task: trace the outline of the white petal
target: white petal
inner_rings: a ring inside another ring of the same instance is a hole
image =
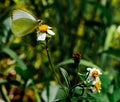
[[[98,70],[96,68],[92,68],[92,70]]]
[[[100,81],[100,78],[98,77],[96,77],[95,81]]]
[[[100,74],[102,74],[100,70],[96,68],[93,68],[92,71],[96,71],[95,70]]]
[[[100,70],[98,68],[98,73],[101,74],[102,74]]]
[[[47,33],[51,35],[55,35],[55,33],[51,30],[47,30]]]
[[[53,28],[49,26],[48,29],[52,29]]]
[[[118,26],[117,31],[120,32],[120,26]]]
[[[91,88],[93,92],[94,93],[97,91],[94,87]]]
[[[87,71],[90,71],[91,69],[92,68],[87,68]]]
[[[89,78],[85,79],[89,82],[94,81],[94,78],[90,76],[87,77]]]
[[[38,33],[37,36],[37,41],[40,40],[42,41],[45,40],[46,36],[46,33]]]

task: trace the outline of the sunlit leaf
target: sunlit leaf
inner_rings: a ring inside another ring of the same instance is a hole
[[[70,83],[69,76],[67,72],[64,68],[60,68],[60,70],[65,80],[66,84],[68,88],[69,90],[70,88]]]
[[[105,40],[104,49],[105,50],[109,49],[111,42],[113,38],[114,32],[115,34],[116,26],[117,25],[111,25],[107,31],[107,35]],[[106,63],[106,55],[102,55],[101,65],[102,65],[103,67],[104,63]]]
[[[58,99],[58,101],[61,100],[65,100],[66,96],[66,95],[63,89],[58,85],[50,85],[49,88],[50,86],[49,91],[49,96],[50,94],[49,98],[49,102],[57,102]],[[47,95],[47,89],[45,88],[42,93],[42,98],[43,98],[45,102],[48,102]]]
[[[107,31],[107,35],[105,41],[104,50],[108,49],[110,45],[113,38],[113,36],[115,32],[116,29],[116,25],[111,25]]]
[[[7,90],[5,86],[3,85],[0,86],[0,91],[2,96],[5,101],[6,102],[10,102],[10,100],[7,94]]]
[[[34,84],[32,87],[34,89],[36,100],[38,102],[42,102],[40,98],[39,91],[35,86]]]

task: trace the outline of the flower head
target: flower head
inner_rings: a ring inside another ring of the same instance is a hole
[[[97,78],[98,78],[100,74],[102,74],[99,69],[93,68],[87,68],[87,72],[88,70],[87,75],[87,81],[93,81]]]
[[[101,81],[99,80],[100,79],[93,81],[92,85],[93,83],[92,91],[94,92],[98,91],[96,92],[100,92],[101,88]]]
[[[79,53],[73,53],[72,57],[73,57],[75,63],[79,64],[81,56],[81,54]]]
[[[56,34],[52,31],[52,27],[49,26],[45,24],[40,26],[39,26],[37,34],[37,40],[41,40],[42,41],[46,39],[46,35],[49,34],[50,35],[54,35]]]

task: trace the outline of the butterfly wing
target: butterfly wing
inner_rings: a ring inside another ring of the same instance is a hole
[[[33,20],[25,18],[19,18],[21,19],[14,20],[12,23],[12,28],[11,28],[14,34],[19,37],[26,35],[32,32],[33,32],[33,31],[36,27],[36,25],[37,27],[36,22],[33,21]]]
[[[33,16],[29,13],[25,11],[21,10],[14,10],[12,14],[12,23],[11,28],[14,34],[19,37],[26,35],[30,33],[35,29],[38,24],[38,23],[35,17]]]
[[[26,18],[30,19],[34,21],[36,21],[36,17],[35,17],[29,12],[19,9],[15,10],[13,10],[11,17],[12,15],[12,20],[14,20],[22,18]]]

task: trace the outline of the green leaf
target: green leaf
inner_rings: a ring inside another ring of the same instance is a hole
[[[7,94],[7,90],[5,86],[3,85],[1,85],[0,88],[0,90],[2,97],[5,101],[6,102],[10,102],[10,100]]]
[[[64,68],[60,68],[60,70],[64,78],[68,89],[70,89],[70,83],[69,76],[67,72]]]
[[[35,68],[31,67],[27,68],[27,67],[24,63],[14,51],[8,48],[4,48],[3,51],[4,52],[10,56],[17,62],[19,66],[15,68],[16,72],[21,75],[22,78],[27,80],[28,79],[32,77],[33,77],[33,74],[34,76],[37,72],[37,70]]]
[[[24,63],[19,57],[12,49],[8,48],[3,48],[2,51],[7,54],[15,60],[18,64],[21,69],[22,70],[26,70],[27,68],[27,67]]]
[[[105,41],[104,50],[107,50],[109,47],[113,38],[114,32],[115,34],[116,26],[117,25],[111,25],[107,31],[107,35]]]
[[[39,96],[39,91],[36,87],[33,80],[31,79],[29,79],[26,84],[26,87],[32,86],[32,88],[34,91],[35,96],[36,98],[36,102],[41,102],[40,95]]]
[[[27,80],[31,78],[38,72],[35,68],[31,67],[27,68],[26,70],[22,70],[20,67],[16,67],[15,69],[18,74],[24,79]]]
[[[73,59],[70,59],[66,60],[62,62],[61,62],[56,66],[58,67],[69,64],[74,63],[74,60]]]
[[[104,49],[104,50],[108,50],[110,46],[111,42],[113,38],[114,32],[115,34],[116,26],[117,25],[111,25],[107,31],[107,35],[105,40]],[[105,65],[107,56],[103,54],[101,60],[101,64],[103,68],[104,66]]]
[[[119,57],[120,57],[120,49],[110,48],[109,49],[102,52],[103,53],[111,54],[116,56]]]
[[[80,102],[84,100],[85,102],[85,100],[92,99],[92,97],[86,96],[88,97],[83,96],[80,96],[76,97],[72,97],[71,102],[79,102],[80,100]]]
[[[35,86],[34,84],[32,87],[34,91],[36,99],[37,102],[42,102],[40,98],[40,96],[38,90]]]
[[[49,91],[49,96],[50,94],[49,98],[49,102],[57,102],[58,101],[59,102],[59,100],[64,100],[66,99],[66,95],[63,89],[58,85],[50,85],[49,88],[50,86]],[[42,93],[42,97],[45,102],[47,102],[48,98],[47,100],[47,89],[45,88]],[[64,101],[60,101],[62,102]]]
[[[9,82],[6,80],[0,80],[0,85],[7,84]]]
[[[102,86],[103,88],[107,90],[108,90],[109,86],[111,83],[111,82],[108,75],[103,75],[105,74],[101,75],[100,80],[101,78]]]
[[[83,65],[89,67],[94,67],[100,69],[100,67],[96,65],[90,61],[89,61],[82,59],[81,58],[79,65]],[[74,62],[74,60],[72,59],[68,59],[70,60],[66,60],[58,64],[57,67],[58,67],[69,64],[73,64]]]
[[[81,95],[83,91],[83,88],[79,86],[76,86],[74,89],[74,93],[78,95]]]
[[[93,93],[95,94],[91,94],[92,98],[93,98],[95,99],[90,102],[111,102],[108,97],[107,94],[101,93]]]
[[[100,69],[100,67],[93,63],[93,62],[82,59],[81,58],[80,65],[88,66],[86,67],[92,67]]]
[[[120,100],[120,87],[119,89],[115,90],[114,95],[113,93],[114,102],[119,102]]]
[[[7,79],[9,80],[0,80],[0,85],[9,84],[15,85],[18,86],[22,84],[18,81],[16,80],[11,80]]]

